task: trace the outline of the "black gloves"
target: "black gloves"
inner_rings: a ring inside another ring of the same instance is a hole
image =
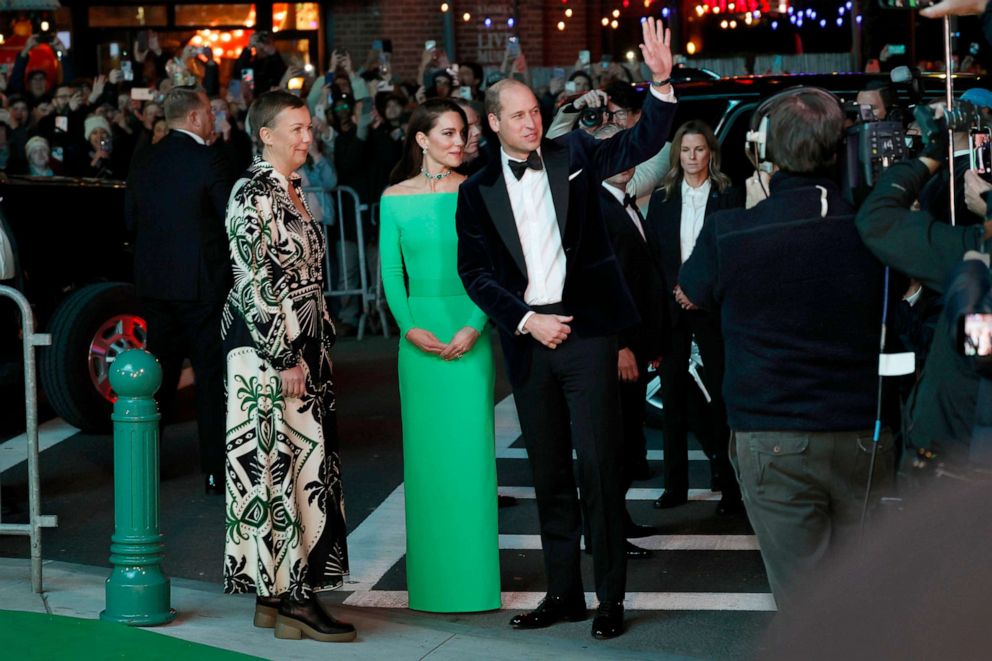
[[[945,117],[935,118],[933,109],[925,105],[917,105],[914,111],[914,116],[919,126],[925,147],[919,156],[927,157],[942,163],[947,159],[949,148],[949,140],[947,124]]]

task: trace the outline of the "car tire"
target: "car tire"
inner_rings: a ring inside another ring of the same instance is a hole
[[[146,325],[138,314],[138,300],[133,285],[122,283],[101,283],[84,287],[74,292],[57,307],[49,324],[52,344],[41,351],[39,359],[40,382],[55,413],[69,424],[87,432],[102,433],[111,430],[112,402],[116,399],[108,384],[109,367],[116,355],[129,348],[144,348]]]

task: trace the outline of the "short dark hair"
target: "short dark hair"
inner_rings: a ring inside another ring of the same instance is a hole
[[[39,76],[43,77],[47,80],[47,75],[44,70],[39,69],[35,69],[30,71],[27,75],[27,79],[29,80]]]
[[[262,94],[254,100],[248,111],[248,120],[252,133],[252,139],[261,144],[260,132],[261,128],[271,128],[276,117],[281,111],[287,108],[299,108],[306,107],[306,101],[300,97],[283,90],[273,90]]]
[[[164,117],[169,124],[184,121],[188,114],[203,105],[204,88],[196,85],[190,86],[175,86],[166,94],[163,104]]]
[[[460,66],[469,68],[473,73],[474,78],[481,84],[484,79],[484,71],[482,66],[476,62],[470,61],[468,62],[462,62]]]
[[[644,101],[644,95],[635,87],[628,82],[618,81],[613,81],[604,90],[608,95],[611,101],[619,107],[639,112],[642,108]]]
[[[810,174],[824,170],[835,162],[838,148],[843,134],[845,116],[838,102],[828,93],[822,90],[804,89],[785,97],[770,110],[767,146],[769,160],[778,166],[780,170],[798,174]]]

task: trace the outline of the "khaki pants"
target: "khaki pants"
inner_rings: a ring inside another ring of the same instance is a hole
[[[808,576],[821,562],[836,555],[838,551],[858,543],[861,517],[872,449],[871,431],[831,432],[811,432],[737,431],[732,434],[730,452],[751,523],[757,535],[768,578],[779,609],[786,608],[795,580]],[[875,464],[870,509],[891,489],[894,479],[892,435],[886,429],[881,435]]]

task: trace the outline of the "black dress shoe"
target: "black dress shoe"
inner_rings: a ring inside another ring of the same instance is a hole
[[[626,558],[632,560],[649,558],[653,556],[653,551],[639,547],[628,541],[625,541],[625,552]]]
[[[720,501],[717,507],[717,514],[723,516],[730,516],[740,514],[745,512],[745,508],[741,499],[724,496]]]
[[[648,537],[660,534],[659,529],[654,526],[632,524],[625,527],[624,534],[624,538],[633,539]]]
[[[623,619],[624,608],[622,603],[605,603],[600,605],[594,618],[591,631],[593,637],[599,639],[611,639],[619,636],[624,632]]]
[[[517,498],[512,496],[498,494],[498,508],[500,509],[517,506],[518,502]]]
[[[223,476],[215,473],[210,473],[205,476],[205,495],[224,495],[224,483]]]
[[[257,596],[253,623],[255,627],[262,628],[275,628],[278,611],[281,600],[279,597],[273,597]]]
[[[300,639],[304,637],[323,642],[348,642],[354,640],[357,634],[355,627],[348,623],[336,621],[318,602],[315,596],[309,600],[302,602],[286,599],[281,600],[278,610],[275,626],[275,637],[281,639]]]
[[[687,495],[682,495],[678,496],[673,493],[666,490],[654,503],[654,509],[665,509],[672,508],[683,505],[687,503]]]
[[[509,624],[516,629],[534,629],[547,627],[562,620],[572,622],[582,621],[587,618],[586,604],[582,596],[568,598],[557,596],[547,595],[537,608],[533,611],[514,616]]]

